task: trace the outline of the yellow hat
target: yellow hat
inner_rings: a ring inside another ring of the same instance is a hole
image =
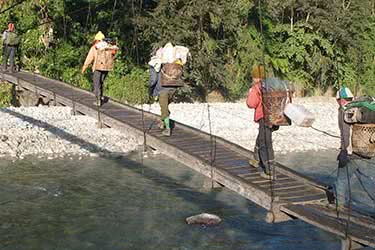
[[[95,36],[94,40],[96,40],[100,41],[104,39],[105,39],[105,36],[104,35],[100,30]]]
[[[265,71],[265,67],[262,65],[258,65],[254,67],[251,73],[252,78],[260,78],[264,79],[266,76]]]

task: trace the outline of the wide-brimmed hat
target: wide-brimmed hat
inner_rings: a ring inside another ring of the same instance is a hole
[[[252,78],[259,78],[264,79],[266,76],[265,71],[265,67],[262,65],[258,65],[254,67],[251,73]]]

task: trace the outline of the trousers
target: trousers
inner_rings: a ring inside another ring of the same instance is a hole
[[[163,89],[159,94],[159,102],[161,110],[161,119],[163,120],[168,117],[169,117],[170,113],[168,105],[172,102],[174,94],[175,94],[175,89]]]
[[[255,159],[259,162],[260,166],[264,168],[264,167],[269,168],[269,162],[273,161],[274,159],[274,153],[272,140],[272,136],[273,128],[271,128],[265,125],[265,122],[263,118],[258,121],[259,125],[259,131],[257,136],[256,143],[254,151],[255,155]]]
[[[4,54],[3,67],[4,70],[7,70],[7,66],[8,60],[9,58],[10,64],[10,70],[13,71],[14,71],[15,59],[16,47],[7,45],[4,50]]]
[[[97,98],[101,98],[103,95],[103,89],[104,81],[108,74],[108,71],[103,71],[95,70],[93,74],[93,75],[94,93]]]

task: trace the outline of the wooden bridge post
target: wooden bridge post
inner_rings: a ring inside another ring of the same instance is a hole
[[[76,115],[76,106],[74,100],[72,103],[71,115],[74,116]]]
[[[53,106],[57,106],[56,94],[57,93],[53,92]]]
[[[351,250],[362,249],[365,247],[363,246],[358,243],[354,241],[349,237],[346,238],[348,239],[341,239],[341,250]]]
[[[267,223],[277,223],[284,222],[292,219],[291,218],[291,217],[285,213],[281,211],[280,207],[285,204],[283,204],[279,202],[279,197],[277,196],[278,197],[274,197],[274,201],[272,203],[271,210],[267,212],[266,219],[265,219]]]
[[[213,189],[219,189],[225,186],[215,181],[210,178],[204,178],[203,188],[206,190]]]

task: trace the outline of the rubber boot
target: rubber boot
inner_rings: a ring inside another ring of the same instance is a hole
[[[161,129],[159,130],[164,130],[165,128],[165,124],[163,120],[160,120],[158,124],[158,127]]]
[[[169,117],[165,118],[164,121],[165,128],[162,132],[162,134],[165,136],[169,136],[167,137],[171,136],[170,120]]]

